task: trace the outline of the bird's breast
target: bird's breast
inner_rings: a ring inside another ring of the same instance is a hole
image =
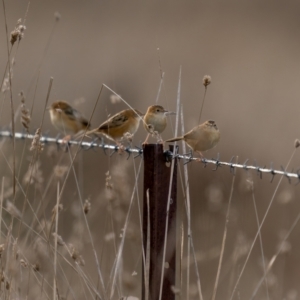
[[[162,133],[165,129],[167,125],[167,121],[165,116],[164,115],[160,116],[153,114],[149,115],[146,115],[144,119],[144,126],[147,131],[151,133],[155,132]]]

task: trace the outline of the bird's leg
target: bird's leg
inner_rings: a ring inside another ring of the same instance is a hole
[[[125,150],[125,148],[123,144],[119,141],[116,141],[117,146],[119,147],[118,150],[118,154],[122,154]]]
[[[157,134],[157,143],[162,144],[164,144],[164,142],[160,134]]]
[[[71,140],[71,135],[65,135],[67,136],[63,137],[62,142],[65,143],[69,143],[67,142]]]
[[[195,161],[199,162],[203,162],[202,161],[204,158],[203,154],[199,151],[195,151],[200,155],[200,158],[196,158],[198,159]]]
[[[148,133],[148,134],[145,141],[144,140],[143,145],[147,144],[148,142],[148,138],[149,140],[150,133]]]

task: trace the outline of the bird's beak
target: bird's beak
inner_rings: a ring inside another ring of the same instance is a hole
[[[176,112],[170,111],[165,111],[165,115],[176,115]]]

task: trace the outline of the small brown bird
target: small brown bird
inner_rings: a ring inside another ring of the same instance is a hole
[[[205,122],[193,128],[193,129],[182,136],[166,140],[166,142],[173,142],[177,141],[184,140],[189,147],[194,151],[198,152],[203,157],[201,151],[205,151],[210,149],[216,146],[220,139],[220,132],[214,120],[209,120]]]
[[[57,129],[65,134],[75,134],[90,127],[88,120],[84,118],[80,112],[79,112],[68,103],[65,101],[56,101],[49,107],[50,117],[52,123]]]
[[[158,137],[160,141],[161,139],[160,134],[164,131],[167,125],[167,115],[176,114],[175,112],[168,111],[163,108],[162,106],[158,105],[154,105],[149,107],[144,117],[144,124],[143,122],[144,127],[148,133],[147,137],[144,143],[145,145],[147,142],[150,134],[158,134]]]
[[[141,112],[136,109],[126,109],[116,114],[103,123],[97,128],[87,132],[87,135],[92,134],[103,134],[109,138],[119,143],[124,136],[124,134],[129,133],[130,135],[134,135],[138,129],[140,121],[143,115]]]

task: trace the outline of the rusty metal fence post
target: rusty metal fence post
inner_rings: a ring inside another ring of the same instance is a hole
[[[145,250],[147,243],[148,215],[147,200],[147,190],[149,193],[150,229],[150,259],[149,282],[149,300],[158,300],[160,292],[163,252],[166,226],[167,208],[171,169],[171,167],[167,166],[162,144],[148,144],[143,147],[144,165],[143,220],[143,244]],[[176,270],[176,205],[177,183],[177,159],[174,160],[174,168],[172,181],[171,198],[171,203],[169,209],[168,228],[168,232],[165,261],[165,266],[162,293],[161,299],[166,300],[174,300],[175,296],[170,287],[175,286]],[[145,300],[145,279],[142,275],[142,300]],[[170,146],[170,150],[173,151],[173,146]],[[143,267],[143,275],[144,273],[144,265]]]

